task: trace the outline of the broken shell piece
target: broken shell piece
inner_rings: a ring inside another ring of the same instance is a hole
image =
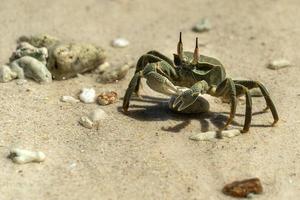
[[[129,45],[129,41],[127,39],[121,38],[116,38],[118,39],[114,39],[112,42],[112,46],[114,47],[123,48]]]
[[[201,19],[195,26],[194,26],[192,30],[195,32],[199,32],[197,33],[208,31],[211,29],[211,25],[208,19],[206,18]]]
[[[231,130],[223,130],[222,132],[216,131],[210,131],[202,133],[199,133],[195,135],[190,136],[189,139],[197,141],[206,141],[211,140],[217,138],[221,138],[225,137],[229,138],[237,136],[241,134],[241,131],[237,129],[233,129]]]
[[[283,68],[290,67],[291,65],[290,61],[283,59],[279,59],[277,60],[271,61],[268,66],[269,69],[278,70]]]
[[[85,103],[91,103],[95,102],[96,94],[95,90],[92,88],[83,88],[81,91],[80,95],[79,96],[80,100]]]
[[[80,118],[79,123],[84,127],[90,129],[92,129],[93,125],[93,123],[89,117],[85,116],[84,116]]]
[[[252,194],[260,194],[263,192],[263,188],[259,179],[257,178],[251,178],[253,179],[248,179],[240,181],[236,181],[229,184],[225,185],[222,191],[224,194],[235,197],[247,197]]]
[[[97,122],[106,118],[107,116],[107,115],[104,110],[103,110],[99,108],[94,110],[89,114],[89,119],[93,121],[91,122]]]
[[[61,99],[62,102],[74,103],[78,103],[79,101],[80,100],[73,98],[75,97],[69,96],[62,96]]]
[[[118,97],[117,93],[113,91],[109,91],[111,92],[104,92],[100,94],[97,98],[97,102],[101,105],[106,105],[115,103],[117,101]]]
[[[14,162],[18,164],[23,164],[31,162],[42,162],[44,161],[46,157],[44,153],[39,151],[36,152],[34,151],[25,150],[16,148],[17,149],[13,149],[10,151],[10,155],[8,157]]]
[[[8,82],[16,78],[17,78],[17,73],[13,72],[9,66],[5,65],[1,66],[0,67],[0,82]]]

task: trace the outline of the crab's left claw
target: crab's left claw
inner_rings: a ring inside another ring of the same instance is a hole
[[[194,103],[197,99],[199,94],[198,93],[194,93],[191,89],[189,89],[185,91],[176,98],[172,106],[179,112],[185,109]]]

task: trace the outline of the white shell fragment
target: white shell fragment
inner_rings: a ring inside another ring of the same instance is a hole
[[[85,103],[91,103],[95,102],[96,94],[95,90],[92,88],[83,88],[81,91],[80,95],[79,96],[80,100]]]
[[[94,110],[89,114],[89,119],[90,119],[94,122],[99,122],[97,121],[104,120],[107,116],[107,115],[104,110],[103,110],[99,108]]]
[[[269,63],[268,67],[269,69],[278,70],[283,68],[290,67],[291,65],[290,61],[289,61],[285,59],[277,59],[279,60],[274,60]]]
[[[8,82],[16,78],[17,78],[17,73],[13,72],[10,68],[9,66],[5,65],[1,66],[0,67],[0,82]]]
[[[76,103],[81,102],[79,100],[74,98],[75,97],[69,96],[62,96],[60,100],[63,102],[72,103]]]
[[[192,30],[195,32],[201,33],[202,32],[209,31],[211,29],[211,25],[208,19],[206,18],[201,19],[197,24],[196,23]]]
[[[195,135],[190,136],[189,139],[197,141],[208,141],[217,138],[221,138],[225,137],[229,138],[237,136],[241,134],[241,131],[237,129],[234,129],[230,130],[223,130],[222,132],[214,131],[210,131],[202,133],[199,133]]]
[[[112,42],[112,46],[114,47],[123,48],[129,45],[129,41],[127,39],[121,38],[116,38],[118,39],[114,39]]]
[[[93,123],[89,117],[85,116],[84,116],[80,118],[79,122],[82,126],[86,128],[91,129],[93,128]]]
[[[31,162],[42,162],[44,161],[46,157],[44,153],[39,151],[32,151],[15,148],[16,149],[12,149],[10,152],[9,158],[12,159],[13,162],[19,164],[23,164]]]

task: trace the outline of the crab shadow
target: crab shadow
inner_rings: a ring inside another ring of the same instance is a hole
[[[219,129],[224,127],[225,123],[227,122],[228,118],[224,113],[210,112],[195,114],[188,114],[178,113],[171,111],[168,107],[168,100],[170,99],[164,98],[155,97],[147,96],[142,96],[142,99],[135,97],[132,98],[130,108],[126,114],[127,116],[140,121],[165,121],[169,120],[180,121],[176,126],[161,127],[161,130],[166,131],[177,133],[179,132],[190,124],[192,120],[199,120],[202,132],[205,132],[209,130],[209,125],[211,124]],[[141,101],[149,104],[146,105],[137,105],[133,103],[135,101]],[[241,125],[234,121],[233,120],[232,125],[241,126]],[[123,113],[122,107],[118,107],[118,111]]]

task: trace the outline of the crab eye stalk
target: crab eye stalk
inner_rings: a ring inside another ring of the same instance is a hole
[[[197,64],[200,57],[200,54],[198,46],[198,36],[196,39],[195,51],[194,49],[193,59],[192,63],[195,64]]]
[[[182,38],[182,34],[180,31],[179,41],[177,47],[177,53],[180,59],[182,60],[183,58],[183,47]]]

